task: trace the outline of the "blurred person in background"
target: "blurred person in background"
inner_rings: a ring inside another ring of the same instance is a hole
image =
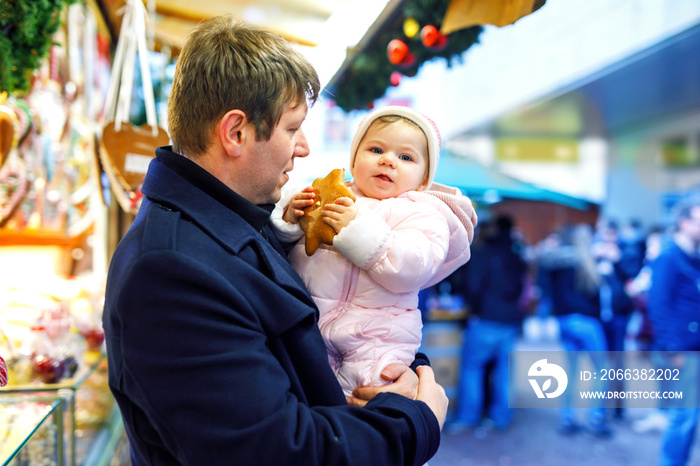
[[[674,386],[674,390],[683,392],[685,403],[682,407],[683,400],[671,400],[667,413],[669,424],[662,437],[659,462],[659,466],[680,466],[688,463],[696,431],[698,419],[698,408],[687,408],[688,398],[697,397],[698,357],[694,352],[700,351],[700,198],[695,197],[682,200],[676,208],[676,231],[673,237],[673,243],[663,250],[652,264],[652,278],[649,293],[649,315],[654,331],[654,349],[662,353],[656,353],[668,367],[681,369],[683,386]]]
[[[635,319],[634,328],[632,332],[635,338],[636,344],[636,349],[647,351],[651,350],[653,335],[653,330],[648,315],[648,293],[651,286],[651,276],[652,264],[661,252],[664,244],[664,233],[662,229],[657,227],[650,230],[646,237],[645,244],[645,251],[643,265],[635,277],[625,284],[625,291],[633,301],[635,309],[634,314]]]
[[[653,329],[648,314],[648,296],[651,285],[651,278],[652,264],[661,252],[664,241],[664,234],[661,228],[652,228],[646,237],[644,265],[635,278],[626,284],[626,291],[633,300],[635,304],[634,324],[631,325],[637,348],[642,351],[650,351],[653,347]],[[651,409],[647,416],[634,421],[631,426],[632,430],[637,433],[643,433],[653,431],[662,431],[668,426],[668,419],[665,412],[666,404],[661,399],[659,409]],[[664,381],[660,381],[662,386]]]
[[[600,307],[599,294],[601,280],[592,251],[593,234],[590,225],[581,224],[566,228],[560,234],[561,245],[555,247],[541,250],[539,257],[538,283],[546,300],[551,303],[552,312],[558,319],[562,346],[566,349],[569,365],[569,373],[575,373],[580,361],[581,352],[588,352],[595,368],[605,367],[603,352],[607,351],[607,343],[600,317]],[[561,411],[558,429],[561,434],[570,435],[578,432],[583,428],[576,418],[572,395],[575,390],[567,390],[564,394],[564,406]],[[611,435],[604,408],[600,402],[588,410],[587,428],[591,433],[603,437]],[[595,390],[602,389],[600,381],[596,380]]]
[[[601,317],[610,355],[611,368],[616,369],[622,368],[623,362],[622,353],[625,349],[625,340],[629,321],[634,309],[634,302],[625,290],[625,284],[636,276],[641,268],[644,256],[643,247],[639,242],[638,228],[628,225],[624,230],[624,239],[615,221],[605,221],[599,231],[599,238],[593,245],[593,254],[596,260],[598,271],[602,279],[600,289]],[[614,417],[621,418],[623,414],[622,399],[618,398],[614,402]],[[618,392],[623,390],[623,380],[611,380],[610,388]]]
[[[508,406],[508,353],[513,350],[516,340],[519,336],[524,315],[519,306],[528,267],[522,256],[522,245],[513,239],[513,219],[506,215],[500,215],[480,230],[481,239],[473,249],[472,259],[465,268],[466,301],[471,312],[464,334],[462,360],[459,384],[459,401],[450,428],[452,432],[478,426],[482,421],[485,400],[488,399],[487,414],[495,429],[506,429],[510,424],[514,413]],[[492,367],[492,383],[486,383],[488,367]],[[485,387],[489,387],[489,393],[485,392]]]

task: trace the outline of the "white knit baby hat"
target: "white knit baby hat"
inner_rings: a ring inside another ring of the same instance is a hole
[[[369,127],[376,119],[384,116],[395,115],[406,118],[419,126],[423,131],[427,139],[429,163],[428,177],[428,181],[426,189],[430,189],[432,183],[437,169],[441,148],[441,138],[439,130],[433,121],[424,115],[408,107],[400,106],[386,106],[373,111],[362,120],[356,132],[351,145],[351,154],[350,167],[352,168],[354,164],[357,150],[361,141]]]

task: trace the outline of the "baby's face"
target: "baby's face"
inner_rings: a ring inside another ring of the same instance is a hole
[[[395,197],[406,192],[424,188],[427,183],[428,159],[427,139],[419,128],[403,121],[398,121],[391,123],[384,123],[376,120],[366,132],[358,147],[356,156],[352,171],[355,182],[365,196],[378,199],[385,199]]]

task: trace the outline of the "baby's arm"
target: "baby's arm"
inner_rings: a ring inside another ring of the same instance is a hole
[[[298,221],[299,216],[294,214],[294,212],[287,212],[290,210],[299,210],[291,207],[294,202],[293,198],[298,196],[302,193],[309,194],[303,184],[297,183],[293,186],[286,187],[282,191],[281,199],[276,203],[275,207],[270,216],[270,223],[277,238],[283,243],[294,243],[304,236],[303,232]],[[283,217],[288,215],[295,216],[296,220],[292,223]]]
[[[353,200],[347,197],[340,197],[332,204],[325,204],[322,215],[324,223],[329,225],[338,233],[352,221],[357,217],[358,209]]]
[[[282,217],[285,222],[294,224],[298,223],[299,218],[304,215],[303,208],[313,205],[315,195],[311,186],[308,186],[293,196],[285,207],[284,212]]]

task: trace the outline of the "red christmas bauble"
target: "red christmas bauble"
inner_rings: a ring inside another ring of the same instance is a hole
[[[424,46],[428,47],[432,47],[439,39],[442,36],[436,27],[432,25],[427,25],[422,28],[421,33],[421,39]]]
[[[440,36],[433,46],[431,48],[432,50],[439,51],[443,50],[447,45],[449,41],[448,37],[444,35],[440,35]]]
[[[409,52],[399,64],[400,67],[407,68],[412,67],[416,62],[416,56],[412,53]]]
[[[388,58],[391,63],[396,65],[402,62],[406,57],[409,53],[409,49],[407,45],[401,39],[395,39],[390,41],[387,47],[387,52]]]
[[[392,85],[393,86],[397,86],[399,85],[402,78],[402,74],[397,71],[395,71],[391,73],[390,77],[390,81]]]

